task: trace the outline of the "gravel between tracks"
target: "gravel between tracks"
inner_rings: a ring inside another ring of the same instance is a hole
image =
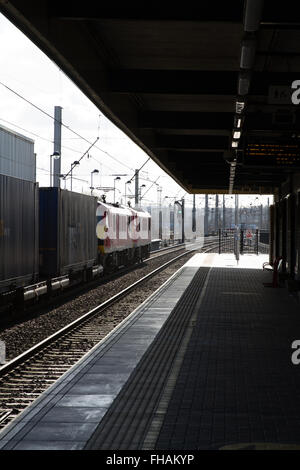
[[[58,307],[49,309],[40,313],[32,318],[24,319],[17,324],[0,330],[0,339],[6,343],[6,359],[10,360],[65,326],[147,274],[174,257],[178,256],[178,252],[175,254],[168,254],[156,260],[154,259],[150,262],[118,278],[98,286]],[[119,301],[99,316],[99,320],[103,327],[103,334],[100,339],[105,336],[125,318],[154,291],[195,254],[195,252],[191,252],[181,259],[175,262],[144,284]]]

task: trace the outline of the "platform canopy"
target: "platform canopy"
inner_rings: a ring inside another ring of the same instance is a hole
[[[89,0],[74,2],[59,0],[0,0],[0,10],[58,65],[100,109],[110,119],[141,147],[188,192],[233,192],[274,193],[290,172],[300,171],[299,119],[298,106],[291,101],[292,82],[300,79],[300,22],[294,12],[295,2],[279,2],[258,0],[213,2],[174,3],[168,11],[158,3],[140,3],[138,7],[126,2],[119,4]]]

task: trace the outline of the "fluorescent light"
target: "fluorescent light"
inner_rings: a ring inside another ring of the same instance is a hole
[[[233,138],[235,139],[239,139],[241,135],[241,131],[237,130],[236,129],[233,133]]]
[[[238,141],[232,141],[232,145],[231,143],[232,148],[237,148],[238,146]]]
[[[240,128],[242,123],[242,121],[241,117],[240,117],[237,115],[235,115],[234,118],[234,128]]]

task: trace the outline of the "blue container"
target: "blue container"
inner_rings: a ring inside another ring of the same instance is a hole
[[[40,267],[40,275],[46,278],[65,275],[91,267],[97,263],[96,211],[97,209],[97,198],[56,188],[40,188],[39,195],[39,218],[40,222],[39,239]]]

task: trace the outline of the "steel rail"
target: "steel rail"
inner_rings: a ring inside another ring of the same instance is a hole
[[[140,285],[177,260],[189,254],[199,250],[199,245],[173,258],[109,299],[26,351],[3,366],[0,370],[0,377],[2,381],[0,388],[0,397],[3,406],[0,412],[0,424],[1,430],[14,420],[22,411],[36,399],[52,384],[65,373],[82,357],[88,352],[85,348],[81,349],[82,338],[88,338],[91,343],[89,350],[96,346],[99,341],[97,330],[93,325],[93,321],[97,319],[99,313],[104,311]],[[202,253],[212,252],[213,246],[217,247],[219,243],[215,242],[202,247]],[[36,379],[39,385],[36,389]],[[70,340],[72,347],[68,347]],[[67,350],[63,349],[68,346]],[[60,359],[57,363],[58,356]]]
[[[112,297],[91,310],[72,322],[51,335],[7,363],[0,367],[0,378],[18,366],[67,333],[79,326],[87,320],[91,319],[95,315],[103,311],[131,292],[137,287],[142,284],[176,261],[194,251],[200,249],[196,247],[187,251],[168,261],[148,274],[116,294]],[[208,247],[207,251],[204,251],[204,253],[210,250],[212,247]]]

